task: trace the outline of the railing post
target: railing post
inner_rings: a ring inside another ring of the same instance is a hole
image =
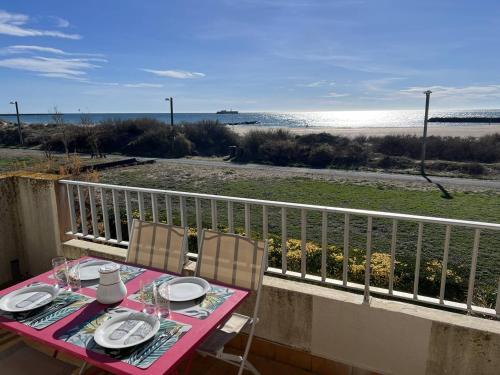
[[[342,279],[344,287],[345,286],[347,286],[348,278],[348,269],[349,263],[348,265],[349,257],[349,242],[350,220],[350,216],[349,214],[345,214],[344,232],[343,265],[343,274]]]
[[[287,268],[287,212],[286,208],[282,207],[281,212],[282,226],[281,224],[282,234],[282,243],[281,247],[282,257],[282,274],[286,274]]]
[[[125,201],[126,209],[127,225],[129,238],[130,240],[130,236],[131,230],[133,217],[132,216],[132,211],[130,195],[129,191],[125,191]]]
[[[75,234],[76,232],[77,234],[76,215],[75,209],[74,198],[73,185],[67,184],[66,185],[68,199],[68,203],[70,212],[70,214],[71,232]]]
[[[233,202],[229,201],[227,203],[227,208],[228,214],[227,212],[228,218],[228,232],[234,234],[234,221],[233,206]]]
[[[469,278],[467,298],[467,309],[470,314],[472,311],[472,304],[474,289],[475,279],[476,275],[477,261],[479,247],[480,235],[480,229],[476,229],[475,231],[473,248],[471,264],[471,268]]]
[[[202,217],[201,202],[199,198],[195,198],[195,212],[196,218],[197,234],[198,246],[201,242],[201,238],[203,229],[202,221]]]
[[[114,188],[112,191],[113,209],[115,222],[116,238],[116,239],[119,244],[122,240],[121,221],[119,204],[118,193]]]
[[[80,186],[77,186],[77,190],[79,201],[80,217],[81,221],[82,233],[83,236],[87,236],[88,234],[87,221],[87,217],[85,203],[84,188]]]
[[[180,210],[181,224],[182,227],[186,227],[188,226],[187,221],[186,200],[187,199],[183,196],[182,195],[179,199]]]
[[[263,223],[262,228],[263,233],[262,231],[263,238],[264,240],[268,239],[268,227],[269,229],[268,220],[269,220],[268,207],[264,205],[265,206],[262,206]]]
[[[154,223],[158,223],[159,222],[158,211],[158,203],[156,194],[152,193],[151,194],[151,205],[152,209],[153,221]]]
[[[251,236],[251,232],[250,213],[250,206],[247,202],[244,207],[245,219],[245,232],[246,236],[250,238]]]
[[[322,213],[322,248],[321,269],[321,277],[323,282],[327,281],[326,280],[326,276],[327,272],[326,273],[327,263],[327,241],[328,221],[327,212],[325,211],[323,212]]]
[[[212,229],[213,231],[217,231],[218,227],[217,208],[217,201],[213,199],[211,201],[211,213],[212,225]]]
[[[498,281],[497,295],[495,309],[496,313],[496,317],[499,318],[500,318],[500,277]]]
[[[395,256],[397,240],[397,235],[398,221],[394,219],[392,228],[391,249],[390,269],[389,280],[389,294],[392,295],[393,293],[394,282],[395,262]]]
[[[144,195],[142,191],[139,191],[138,194],[138,202],[139,210],[140,220],[145,220],[144,205]]]
[[[263,234],[262,232],[263,238],[263,239],[265,242],[268,238],[268,221],[269,217],[268,212],[268,207],[264,205],[263,207],[262,205],[262,216],[263,214],[262,221],[262,228]],[[265,270],[267,270],[268,264],[268,258],[266,258],[265,261]]]
[[[172,204],[172,200],[170,195],[166,195],[165,200],[166,198],[166,208],[167,220],[167,224],[172,225],[173,223]]]
[[[89,198],[91,211],[92,223],[92,229],[94,238],[98,238],[100,236],[98,228],[98,222],[96,204],[95,188],[93,187],[89,187]]]
[[[447,271],[449,252],[449,247],[451,232],[451,226],[447,225],[446,228],[444,250],[442,266],[442,270],[440,288],[440,295],[439,300],[440,304],[444,304],[445,289],[446,285]]]
[[[306,227],[307,223],[307,212],[304,208],[301,211],[301,278],[305,278],[306,274],[307,250]]]
[[[367,249],[365,265],[365,278],[364,299],[364,303],[369,303],[370,291],[370,281],[371,259],[372,237],[372,222],[373,220],[371,216],[369,216],[367,226]]]
[[[423,224],[421,221],[419,224],[418,233],[417,246],[416,257],[416,261],[414,275],[414,286],[413,297],[416,301],[418,298],[419,275],[420,270],[421,254],[422,246],[423,228]]]
[[[101,188],[101,202],[103,218],[104,225],[105,231],[105,239],[108,240],[110,239],[110,234],[109,219],[107,201],[106,192],[104,188]]]

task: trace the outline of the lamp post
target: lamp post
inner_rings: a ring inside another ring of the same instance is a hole
[[[21,128],[20,118],[18,106],[18,102],[16,101],[11,101],[10,103],[11,105],[15,105],[16,111],[17,120],[19,137],[20,141],[20,144],[23,145],[23,138]]]
[[[430,95],[433,91],[428,90],[423,93],[426,95],[425,113],[424,122],[424,126],[422,144],[421,166],[421,174],[425,176],[425,168],[426,146],[427,129],[428,121],[428,113],[429,107]]]
[[[170,125],[172,126],[174,125],[173,108],[173,98],[171,97],[167,98],[165,98],[165,102],[166,101],[170,102]]]

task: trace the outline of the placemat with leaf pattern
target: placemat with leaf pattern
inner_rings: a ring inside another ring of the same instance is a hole
[[[118,307],[112,307],[100,312],[95,316],[76,326],[58,337],[61,340],[100,354],[104,354],[108,356],[142,369],[146,369],[172,347],[184,334],[190,330],[191,326],[186,324],[181,323],[166,319],[161,319],[160,324],[160,328],[156,335],[150,340],[142,344],[129,348],[120,350],[103,348],[95,342],[93,336],[96,329],[106,320],[111,318],[117,314],[135,312],[137,312],[128,308]]]
[[[211,290],[203,297],[197,300],[182,302],[171,302],[170,307],[172,311],[188,316],[200,319],[206,319],[211,314],[230,297],[234,294],[234,290],[230,288],[212,285],[211,286]],[[167,275],[165,274],[154,280],[158,286],[162,283],[173,279],[177,276]],[[134,293],[129,295],[128,299],[138,302],[141,302],[141,296],[140,289]],[[149,302],[152,298],[152,287],[146,293],[145,297]]]
[[[0,311],[0,315],[9,319],[15,320],[30,327],[40,330],[64,318],[92,302],[95,300],[94,298],[70,291],[65,290],[60,292],[56,298],[51,303],[36,309],[30,311],[19,313],[13,313],[2,311]],[[41,284],[43,283],[34,283],[27,286]]]

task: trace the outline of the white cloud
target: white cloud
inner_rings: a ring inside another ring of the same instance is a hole
[[[98,81],[84,80],[84,83],[91,84],[91,85],[106,86],[120,86],[120,84],[116,82],[102,82]]]
[[[69,21],[63,18],[56,16],[51,16],[50,18],[54,20],[55,22],[56,27],[65,28],[69,27],[70,25]]]
[[[372,92],[377,92],[390,91],[387,87],[396,82],[407,79],[405,77],[385,77],[383,78],[373,79],[361,81],[361,86],[364,90]]]
[[[188,79],[201,78],[207,76],[203,73],[195,72],[191,72],[179,70],[163,70],[145,69],[141,69],[144,71],[154,74],[158,76],[165,77],[180,79]]]
[[[450,97],[457,96],[471,98],[500,97],[500,85],[485,85],[483,86],[475,86],[455,87],[449,86],[411,87],[399,91],[401,94],[411,96],[422,96],[424,91],[429,90],[433,92],[430,96],[435,97]]]
[[[338,98],[350,96],[351,95],[347,93],[343,93],[331,92],[326,95],[322,97],[331,98]]]
[[[45,36],[62,38],[67,39],[81,39],[82,37],[77,34],[71,34],[65,33],[58,31],[33,29],[24,26],[29,22],[29,16],[23,14],[11,13],[0,9],[0,34],[23,37],[38,36]]]
[[[66,58],[50,58],[38,56],[30,57],[11,58],[0,60],[0,67],[33,72],[37,73],[42,76],[54,78],[61,78],[82,80],[87,73],[87,70],[97,68],[100,66],[91,63],[97,59],[80,58],[64,59]],[[100,61],[103,59],[98,59]]]
[[[162,84],[148,83],[130,83],[128,84],[123,84],[124,87],[131,88],[160,88],[164,86]]]
[[[300,84],[297,86],[303,87],[312,88],[328,86],[333,86],[336,84],[332,81],[322,80],[318,80],[320,81],[317,81],[305,84]]]
[[[75,56],[97,56],[95,57],[103,56],[102,54],[88,53],[74,53],[66,52],[60,49],[56,48],[34,45],[12,45],[14,46],[9,46],[2,49],[0,51],[1,54],[11,54],[34,53],[49,53],[58,55]]]
[[[12,46],[6,47],[1,50],[2,54],[10,54],[23,53],[38,52],[64,55],[68,54],[62,50],[55,48],[39,46],[31,45],[14,45]]]

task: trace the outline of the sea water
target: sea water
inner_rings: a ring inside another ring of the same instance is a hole
[[[293,128],[298,127],[326,127],[345,128],[368,127],[403,127],[422,126],[424,115],[424,110],[370,110],[368,111],[328,111],[306,112],[247,112],[235,114],[197,113],[174,113],[174,123],[193,122],[204,120],[217,120],[222,123],[229,124],[242,124],[251,122],[250,126],[260,126],[265,127],[276,126]],[[170,123],[170,113],[91,113],[85,115],[89,117],[92,122],[97,123],[101,121],[112,119],[134,119],[147,117]],[[431,110],[428,117],[500,117],[500,110]],[[53,123],[52,114],[21,114],[21,122],[26,124],[41,123]],[[80,124],[82,113],[67,113],[63,115],[65,123]],[[17,121],[15,114],[0,114],[0,120],[13,122]],[[480,125],[482,123],[438,123],[441,125],[448,126]]]

